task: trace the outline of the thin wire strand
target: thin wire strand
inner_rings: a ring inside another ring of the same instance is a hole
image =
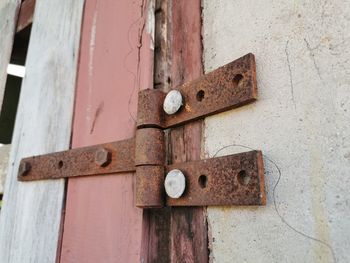
[[[309,239],[319,243],[327,247],[331,252],[333,260],[334,263],[338,263],[337,262],[334,250],[332,246],[324,241],[304,233],[293,226],[285,220],[285,219],[280,212],[277,205],[276,196],[276,189],[280,181],[282,174],[281,170],[275,161],[263,154],[263,157],[275,166],[278,172],[278,177],[276,182],[273,188],[273,198],[274,208],[277,214],[283,223],[289,227],[292,230],[302,236]],[[216,157],[222,150],[233,147],[240,147],[252,150],[256,150],[248,146],[237,144],[231,144],[226,146],[225,146],[216,151],[216,152],[213,157]]]

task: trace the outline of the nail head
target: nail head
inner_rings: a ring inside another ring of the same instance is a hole
[[[185,184],[186,186],[185,178],[184,174],[179,170],[178,169],[174,169],[169,172],[166,176],[164,184],[167,195],[172,198],[177,198],[181,197],[185,190]]]
[[[170,115],[175,114],[180,109],[183,104],[183,99],[181,93],[177,90],[171,90],[166,96],[163,104],[163,108],[166,113]]]

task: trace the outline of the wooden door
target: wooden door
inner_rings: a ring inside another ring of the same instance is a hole
[[[202,72],[201,60],[200,15],[200,1],[178,1],[171,4],[167,1],[128,1],[108,2],[91,0],[86,2],[82,30],[79,68],[77,78],[77,88],[72,143],[72,148],[134,137],[137,99],[137,93],[141,89],[158,87],[167,90],[173,85],[177,85],[200,76]],[[204,262],[208,261],[207,246],[207,233],[205,215],[203,208],[160,209],[144,211],[134,206],[133,195],[133,174],[121,174],[86,178],[69,179],[62,241],[61,262],[169,262]],[[170,136],[173,150],[171,162],[181,162],[200,158],[201,122],[174,129]],[[155,13],[157,29],[154,40],[154,19]],[[153,57],[156,44],[156,58]],[[168,33],[164,31],[164,26],[168,29]]]
[[[14,132],[8,172],[4,193],[4,199],[0,219],[0,262],[17,263],[36,262],[40,263],[55,262],[60,229],[60,224],[65,192],[65,181],[61,180],[23,184],[17,181],[18,167],[22,157],[47,153],[69,149],[75,90],[75,80],[78,57],[81,18],[83,10],[83,0],[72,1],[68,0],[37,0],[26,64],[26,75],[23,79]],[[15,12],[19,10],[20,1],[5,0],[0,3],[1,21],[5,16],[5,28],[9,26],[8,31],[14,33],[16,22]],[[9,48],[12,46],[2,44],[10,41],[10,36],[3,39],[1,35],[1,48]],[[0,61],[1,72],[5,70],[8,62]],[[12,51],[0,50],[0,54],[4,52],[7,57]],[[2,88],[2,78],[0,76],[0,91]],[[0,55],[0,60],[6,59],[5,56]]]
[[[153,25],[148,19],[154,15],[154,1],[114,1],[87,0],[85,4],[80,51],[80,61],[77,76],[76,100],[73,127],[72,148],[113,141],[127,139],[135,136],[135,125],[138,90],[153,87]],[[142,232],[142,219],[143,211],[134,206],[133,195],[133,174],[120,174],[85,178],[69,179],[68,183],[65,215],[62,240],[61,262],[139,262]]]
[[[15,147],[11,159],[15,164],[9,173],[10,181],[1,229],[6,232],[6,237],[0,241],[0,256],[7,262],[202,262],[208,261],[206,218],[204,208],[171,208],[144,210],[134,207],[133,174],[108,175],[55,181],[21,184],[16,181],[18,162],[22,157],[68,149],[70,141],[72,148],[131,138],[134,134],[138,91],[147,88],[159,88],[167,91],[173,86],[193,79],[202,75],[201,50],[201,6],[199,0],[187,1],[124,0],[116,1],[90,0],[74,2],[65,1],[61,3],[38,0],[33,25],[34,32],[28,59],[28,70],[20,105],[19,116],[16,126]],[[180,162],[199,159],[201,154],[201,121],[172,130],[168,135],[171,146],[169,162]],[[28,99],[34,85],[38,85],[32,101]],[[39,57],[41,63],[35,64]],[[17,218],[17,213],[24,217]]]

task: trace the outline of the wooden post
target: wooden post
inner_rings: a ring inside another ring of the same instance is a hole
[[[203,74],[202,59],[201,26],[201,0],[187,1],[172,1],[172,67],[171,65],[172,87],[197,78]],[[205,208],[177,207],[179,208],[172,208],[171,219],[171,262],[208,262],[207,232]],[[199,121],[171,130],[171,159],[172,163],[197,160],[201,158],[202,126],[202,121]]]
[[[40,263],[55,262],[64,194],[64,180],[21,183],[17,181],[18,164],[22,157],[69,149],[75,88],[76,72],[82,12],[84,1],[56,0],[37,0],[37,4],[26,65],[27,67],[26,76],[23,81],[12,144],[9,169],[6,182],[4,199],[0,219],[0,262],[17,263],[36,262]],[[11,32],[15,31],[15,26],[11,25]],[[4,17],[1,12],[0,18]]]
[[[15,1],[7,0],[2,0],[0,3],[0,30],[1,34],[0,41],[0,111],[2,106],[4,92],[7,76],[7,67],[10,61],[14,37],[16,30],[17,17],[21,2],[21,0],[13,0]]]
[[[182,0],[180,1],[157,1],[156,24],[155,87],[167,91],[172,87],[197,78],[203,74],[202,59],[201,28],[201,0],[188,1]],[[143,262],[208,262],[207,226],[205,208],[174,207],[172,208],[150,210],[145,218],[145,229],[143,237]],[[168,162],[173,163],[197,160],[201,158],[202,126],[202,120],[173,129],[169,132]]]

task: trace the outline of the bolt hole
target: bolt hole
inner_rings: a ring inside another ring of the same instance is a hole
[[[241,170],[238,174],[238,181],[240,184],[245,186],[248,185],[251,179],[249,175],[248,176],[245,170]]]
[[[201,188],[206,188],[207,184],[207,179],[206,175],[202,175],[198,178],[198,182]]]
[[[199,102],[203,100],[205,96],[205,92],[203,90],[199,90],[201,91],[198,91],[196,96],[197,100],[198,102],[199,100]]]
[[[63,161],[62,160],[58,162],[58,167],[60,170],[63,166]]]
[[[234,76],[236,77],[233,78],[233,82],[235,86],[238,86],[240,82],[243,78],[243,75],[242,74],[238,74]]]

